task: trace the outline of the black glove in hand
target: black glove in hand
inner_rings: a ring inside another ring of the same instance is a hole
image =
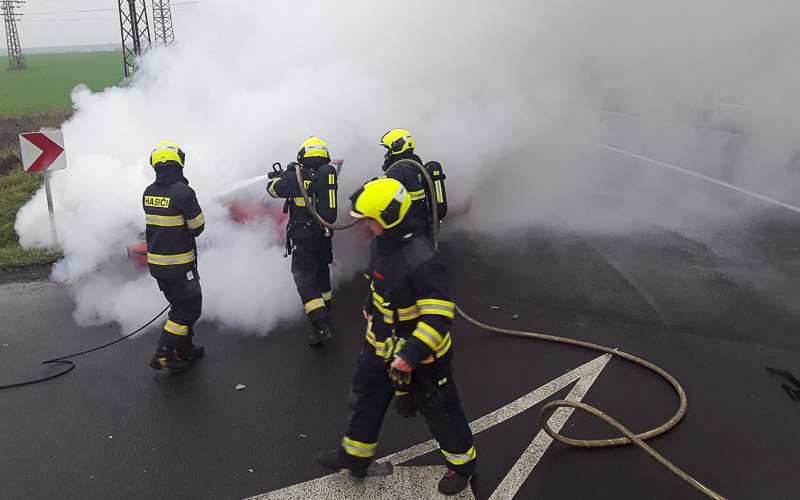
[[[417,409],[416,405],[410,392],[406,391],[399,391],[395,391],[395,398],[394,407],[398,414],[404,418],[412,417],[416,415]]]

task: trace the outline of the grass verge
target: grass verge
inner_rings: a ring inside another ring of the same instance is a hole
[[[51,264],[57,261],[62,256],[58,252],[36,249],[25,249],[20,247],[18,237],[14,229],[14,223],[18,211],[33,195],[43,183],[43,174],[24,172],[20,166],[4,175],[0,176],[0,272],[4,272]]]

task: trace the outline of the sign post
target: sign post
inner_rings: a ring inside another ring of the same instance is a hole
[[[61,131],[42,131],[44,132],[26,133],[20,134],[20,146],[24,170],[28,172],[43,172],[48,209],[51,226],[51,233],[54,247],[58,246],[53,204],[50,185],[50,170],[65,169],[67,165],[64,150],[63,135]]]

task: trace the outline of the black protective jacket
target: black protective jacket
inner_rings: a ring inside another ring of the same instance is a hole
[[[287,228],[287,237],[291,239],[312,237],[330,234],[307,210],[297,180],[294,168],[290,168],[280,176],[272,180],[267,187],[267,192],[274,198],[283,198],[287,199],[285,209],[289,211],[290,216]],[[331,224],[337,220],[337,204],[338,182],[336,169],[331,165],[327,159],[319,158],[305,159],[301,171],[307,193],[314,204],[315,209],[322,219]]]
[[[444,181],[446,177],[439,162],[435,161],[424,163],[420,157],[411,151],[406,152],[394,155],[386,159],[383,168],[386,173],[386,177],[395,179],[402,183],[408,191],[412,201],[412,205],[408,212],[410,216],[430,224],[432,217],[432,204],[436,203],[438,219],[442,220],[447,214],[447,199]],[[428,183],[417,167],[406,163],[394,166],[398,161],[404,159],[413,160],[425,167],[432,179],[435,192],[431,194]]]
[[[205,226],[205,220],[194,191],[183,176],[182,167],[173,161],[156,167],[156,181],[145,189],[143,196],[143,206],[146,217],[146,237],[149,269],[152,276],[161,279],[175,278],[197,268],[195,238],[201,234]]]
[[[421,227],[410,221],[412,228],[406,222],[389,231],[385,236],[373,238],[370,249],[370,291],[363,309],[372,316],[366,340],[375,348],[376,354],[382,355],[386,339],[391,336],[393,328],[397,337],[405,338],[406,342],[399,353],[412,367],[433,362],[435,358],[444,356],[451,347],[450,329],[454,315],[455,305],[451,299],[444,262],[434,248],[433,243]]]

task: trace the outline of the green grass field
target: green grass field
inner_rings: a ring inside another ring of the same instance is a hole
[[[31,113],[67,108],[71,107],[70,92],[75,86],[82,83],[94,91],[100,91],[107,87],[120,84],[123,79],[123,65],[121,52],[111,51],[107,52],[25,55],[26,70],[8,70],[8,57],[0,57],[0,87],[3,91],[0,95],[0,117],[20,116]]]
[[[92,52],[85,53],[26,55],[26,70],[8,71],[8,58],[0,58],[0,125],[0,273],[51,264],[60,258],[60,253],[36,249],[24,249],[19,246],[17,235],[13,228],[17,212],[31,197],[42,183],[42,175],[22,172],[19,156],[19,133],[35,131],[43,127],[57,127],[72,114],[70,94],[75,86],[82,83],[97,92],[107,87],[120,84],[123,76],[121,52]]]

